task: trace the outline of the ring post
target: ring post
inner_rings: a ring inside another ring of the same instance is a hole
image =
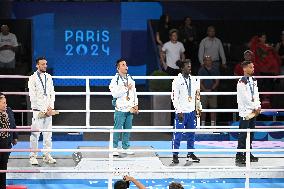
[[[86,78],[86,127],[89,128],[90,126],[90,80],[87,76]]]
[[[247,130],[246,146],[246,174],[245,172],[246,178],[245,185],[245,189],[249,189],[250,185],[250,173],[251,169],[250,158],[250,141],[251,131],[249,130]]]

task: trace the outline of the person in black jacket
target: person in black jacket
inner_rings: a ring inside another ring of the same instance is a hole
[[[16,127],[14,116],[14,114],[11,108],[7,106],[6,99],[3,93],[0,92],[0,129],[15,129]],[[16,132],[10,132],[0,131],[0,149],[10,149],[12,146],[17,144],[18,136]],[[0,152],[0,170],[7,170],[8,159],[9,159],[10,152]],[[0,189],[6,189],[6,173],[0,173]]]

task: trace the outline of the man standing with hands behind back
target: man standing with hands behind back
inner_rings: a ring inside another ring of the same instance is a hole
[[[31,107],[33,111],[33,116],[31,129],[52,129],[52,118],[54,106],[55,98],[55,93],[52,78],[50,74],[46,73],[47,64],[47,60],[43,57],[36,58],[36,63],[37,71],[32,75],[29,78],[28,86],[29,90],[29,94],[31,103]],[[43,136],[43,149],[52,149],[52,132],[42,132]],[[34,150],[38,149],[38,143],[40,132],[32,132],[30,138],[30,149]],[[45,163],[54,164],[57,162],[52,157],[49,152],[44,152],[43,156],[43,160]],[[37,156],[37,152],[30,152],[30,165],[38,165]]]
[[[131,129],[132,127],[133,114],[139,114],[138,107],[138,100],[135,86],[135,82],[132,78],[128,73],[128,69],[126,61],[122,59],[118,59],[116,63],[116,67],[118,72],[111,81],[109,88],[113,97],[113,106],[115,106],[114,121],[114,129]],[[126,151],[122,152],[131,156],[135,153],[129,150],[130,144],[129,145],[130,132],[122,133],[122,148]],[[117,150],[120,134],[119,132],[115,132],[113,139],[113,146],[114,150]],[[115,156],[119,156],[118,152],[114,151],[113,154]]]

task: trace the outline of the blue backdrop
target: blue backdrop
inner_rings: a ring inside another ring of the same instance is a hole
[[[33,60],[39,56],[46,56],[48,61],[48,67],[53,70],[53,75],[58,76],[81,76],[104,75],[114,75],[116,71],[115,66],[115,61],[122,56],[128,61],[130,74],[135,75],[146,75],[146,66],[147,62],[140,58],[136,59],[128,59],[131,55],[132,49],[139,47],[142,51],[140,56],[143,57],[146,51],[147,44],[146,40],[138,45],[137,42],[141,42],[145,38],[147,27],[147,19],[158,19],[162,11],[161,7],[159,3],[92,3],[56,2],[45,2],[29,3],[15,2],[13,5],[13,13],[15,18],[28,18],[32,19],[33,27]],[[142,35],[136,39],[131,40],[132,45],[129,49],[122,45],[122,41],[125,40],[125,44],[129,44],[129,37],[122,38],[122,31],[127,33],[131,36],[131,30],[142,31]],[[85,80],[63,80],[55,79],[55,86],[68,86],[85,85]],[[91,81],[91,85],[108,85],[110,81],[104,80]],[[124,53],[121,52],[123,47]]]

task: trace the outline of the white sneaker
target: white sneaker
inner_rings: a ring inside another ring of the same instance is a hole
[[[119,156],[119,153],[116,151],[114,151],[113,154],[113,156]],[[117,150],[117,148],[113,148],[113,150]]]
[[[123,153],[129,155],[133,155],[136,154],[132,151],[129,150],[131,149],[124,149]]]
[[[47,155],[43,155],[43,162],[50,164],[55,164],[56,162],[57,161],[53,158],[52,157],[50,154],[45,154]]]
[[[35,158],[37,157],[31,156],[29,161],[31,165],[38,165],[39,164],[37,159]]]

